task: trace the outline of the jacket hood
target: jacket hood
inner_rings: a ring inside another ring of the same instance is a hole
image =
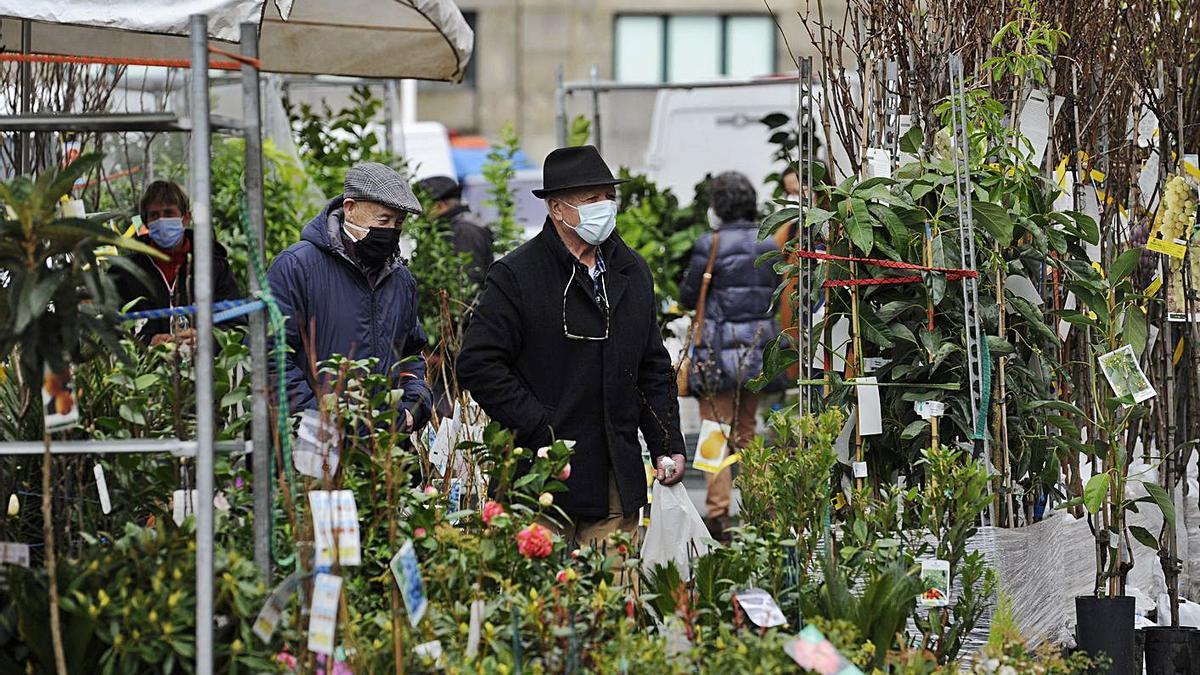
[[[338,234],[341,226],[341,213],[344,196],[340,194],[328,202],[322,210],[314,218],[310,220],[302,230],[301,239],[310,242],[322,250],[331,253],[338,252],[344,254],[344,247]]]

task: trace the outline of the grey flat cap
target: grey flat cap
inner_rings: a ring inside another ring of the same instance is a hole
[[[408,184],[401,175],[391,168],[379,163],[367,162],[356,165],[347,171],[344,183],[344,197],[358,201],[366,201],[375,202],[402,211],[413,214],[422,214],[422,207]]]

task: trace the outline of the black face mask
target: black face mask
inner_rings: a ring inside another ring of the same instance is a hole
[[[391,228],[370,228],[365,236],[354,244],[356,254],[362,264],[370,268],[376,268],[382,266],[397,250],[399,238],[401,233],[399,229]]]

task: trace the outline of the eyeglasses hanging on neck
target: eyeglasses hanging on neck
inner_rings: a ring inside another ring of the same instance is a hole
[[[562,295],[563,299],[562,310],[564,336],[569,339],[591,341],[600,341],[607,340],[609,336],[610,320],[609,306],[606,286],[601,275],[594,282],[598,287],[599,292],[596,298],[596,304],[604,318],[604,327],[602,335],[581,335],[572,331],[568,319],[568,298],[571,288],[574,283],[579,265],[571,264],[572,271]],[[582,333],[589,331],[578,331]]]

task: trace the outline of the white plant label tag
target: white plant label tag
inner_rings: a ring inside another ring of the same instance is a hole
[[[93,468],[93,472],[95,477],[102,513],[106,515],[111,512],[111,504],[110,497],[106,481],[104,470],[101,464],[96,463]]]
[[[855,379],[858,405],[858,412],[859,432],[860,436],[879,435],[883,433],[880,395],[876,377],[859,377]]]
[[[468,640],[466,650],[466,657],[469,659],[477,655],[481,638],[483,618],[485,607],[484,601],[480,600],[474,600],[471,605],[470,610],[470,620],[468,634]]]
[[[943,416],[945,411],[945,404],[939,401],[929,400],[927,401],[919,401],[914,403],[915,412],[923,419],[928,420],[932,418]]]
[[[333,564],[333,551],[337,543],[334,536],[335,518],[331,491],[313,490],[307,493],[309,502],[314,536],[315,560],[313,564],[317,567],[327,567]]]
[[[334,492],[335,502],[335,518],[337,534],[338,554],[339,563],[348,566],[356,566],[361,564],[361,546],[358,515],[354,496],[352,490],[340,490]]]
[[[30,548],[28,544],[12,542],[0,542],[0,565],[14,565],[28,568],[30,565]]]
[[[333,653],[338,610],[342,580],[339,576],[323,573],[318,573],[314,584],[308,631],[308,650],[331,657]]]
[[[868,475],[867,462],[857,461],[853,463],[853,474],[856,479],[865,479]]]

